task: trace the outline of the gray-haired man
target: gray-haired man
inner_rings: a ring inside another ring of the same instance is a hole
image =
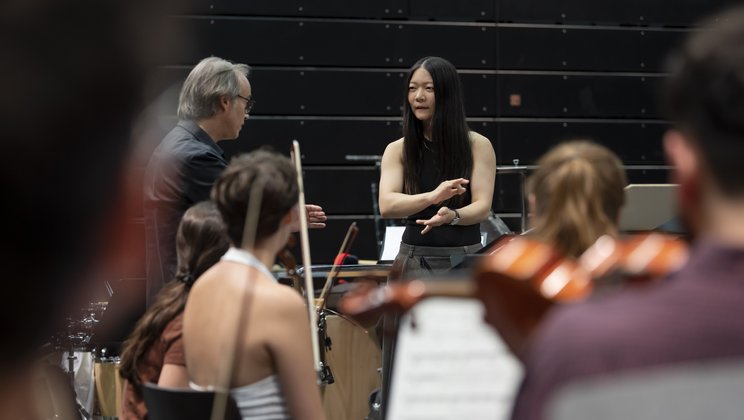
[[[209,199],[211,186],[227,165],[223,151],[217,143],[224,140],[232,140],[237,138],[253,104],[251,85],[247,78],[251,68],[244,64],[235,64],[217,57],[210,57],[203,60],[195,66],[186,79],[180,93],[178,111],[179,122],[164,138],[152,155],[145,174],[144,195],[144,213],[146,234],[147,276],[147,302],[149,306],[162,286],[174,277],[176,266],[176,254],[175,239],[178,225],[183,214],[192,204]],[[322,208],[308,204],[307,208],[311,227],[324,227],[326,218]]]

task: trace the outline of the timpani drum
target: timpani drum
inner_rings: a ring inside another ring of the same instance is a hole
[[[119,374],[119,357],[99,357],[94,366],[96,407],[95,412],[102,417],[102,420],[112,419],[118,416],[121,407],[122,391],[122,380]]]
[[[329,340],[330,345],[325,345],[325,361],[330,368],[335,382],[324,386],[322,394],[322,400],[324,411],[328,420],[339,420],[364,419],[369,412],[368,401],[370,393],[380,387],[380,376],[377,369],[381,366],[381,354],[380,347],[363,328],[344,317],[336,314],[326,315],[326,335]]]

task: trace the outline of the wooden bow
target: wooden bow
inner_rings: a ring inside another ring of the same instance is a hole
[[[292,159],[294,163],[297,174],[297,179],[299,191],[300,227],[300,234],[302,253],[302,259],[304,268],[305,291],[310,324],[313,354],[313,359],[316,372],[319,378],[322,370],[320,359],[318,334],[317,317],[314,302],[314,289],[312,277],[308,227],[308,220],[305,208],[304,182],[303,181],[300,148],[299,143],[295,140],[292,144]]]

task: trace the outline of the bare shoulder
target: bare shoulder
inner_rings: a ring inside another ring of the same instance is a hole
[[[302,297],[292,288],[279,284],[274,283],[270,284],[265,284],[262,288],[260,300],[264,305],[281,318],[289,317],[292,318],[297,316],[306,312],[306,305]]]
[[[401,138],[388,144],[384,152],[382,159],[383,166],[391,167],[390,165],[398,164],[402,164],[403,160],[403,144],[404,139]]]
[[[403,146],[404,142],[404,138],[400,138],[400,139],[393,141],[387,145],[385,151],[385,155],[392,154],[402,154]]]
[[[474,147],[488,147],[492,148],[490,140],[486,137],[474,131],[469,131],[469,135],[471,142]]]

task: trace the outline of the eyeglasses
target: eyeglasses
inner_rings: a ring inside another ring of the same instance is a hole
[[[237,97],[246,101],[245,113],[248,114],[249,114],[256,102],[255,100],[244,97],[240,95],[236,95]]]

